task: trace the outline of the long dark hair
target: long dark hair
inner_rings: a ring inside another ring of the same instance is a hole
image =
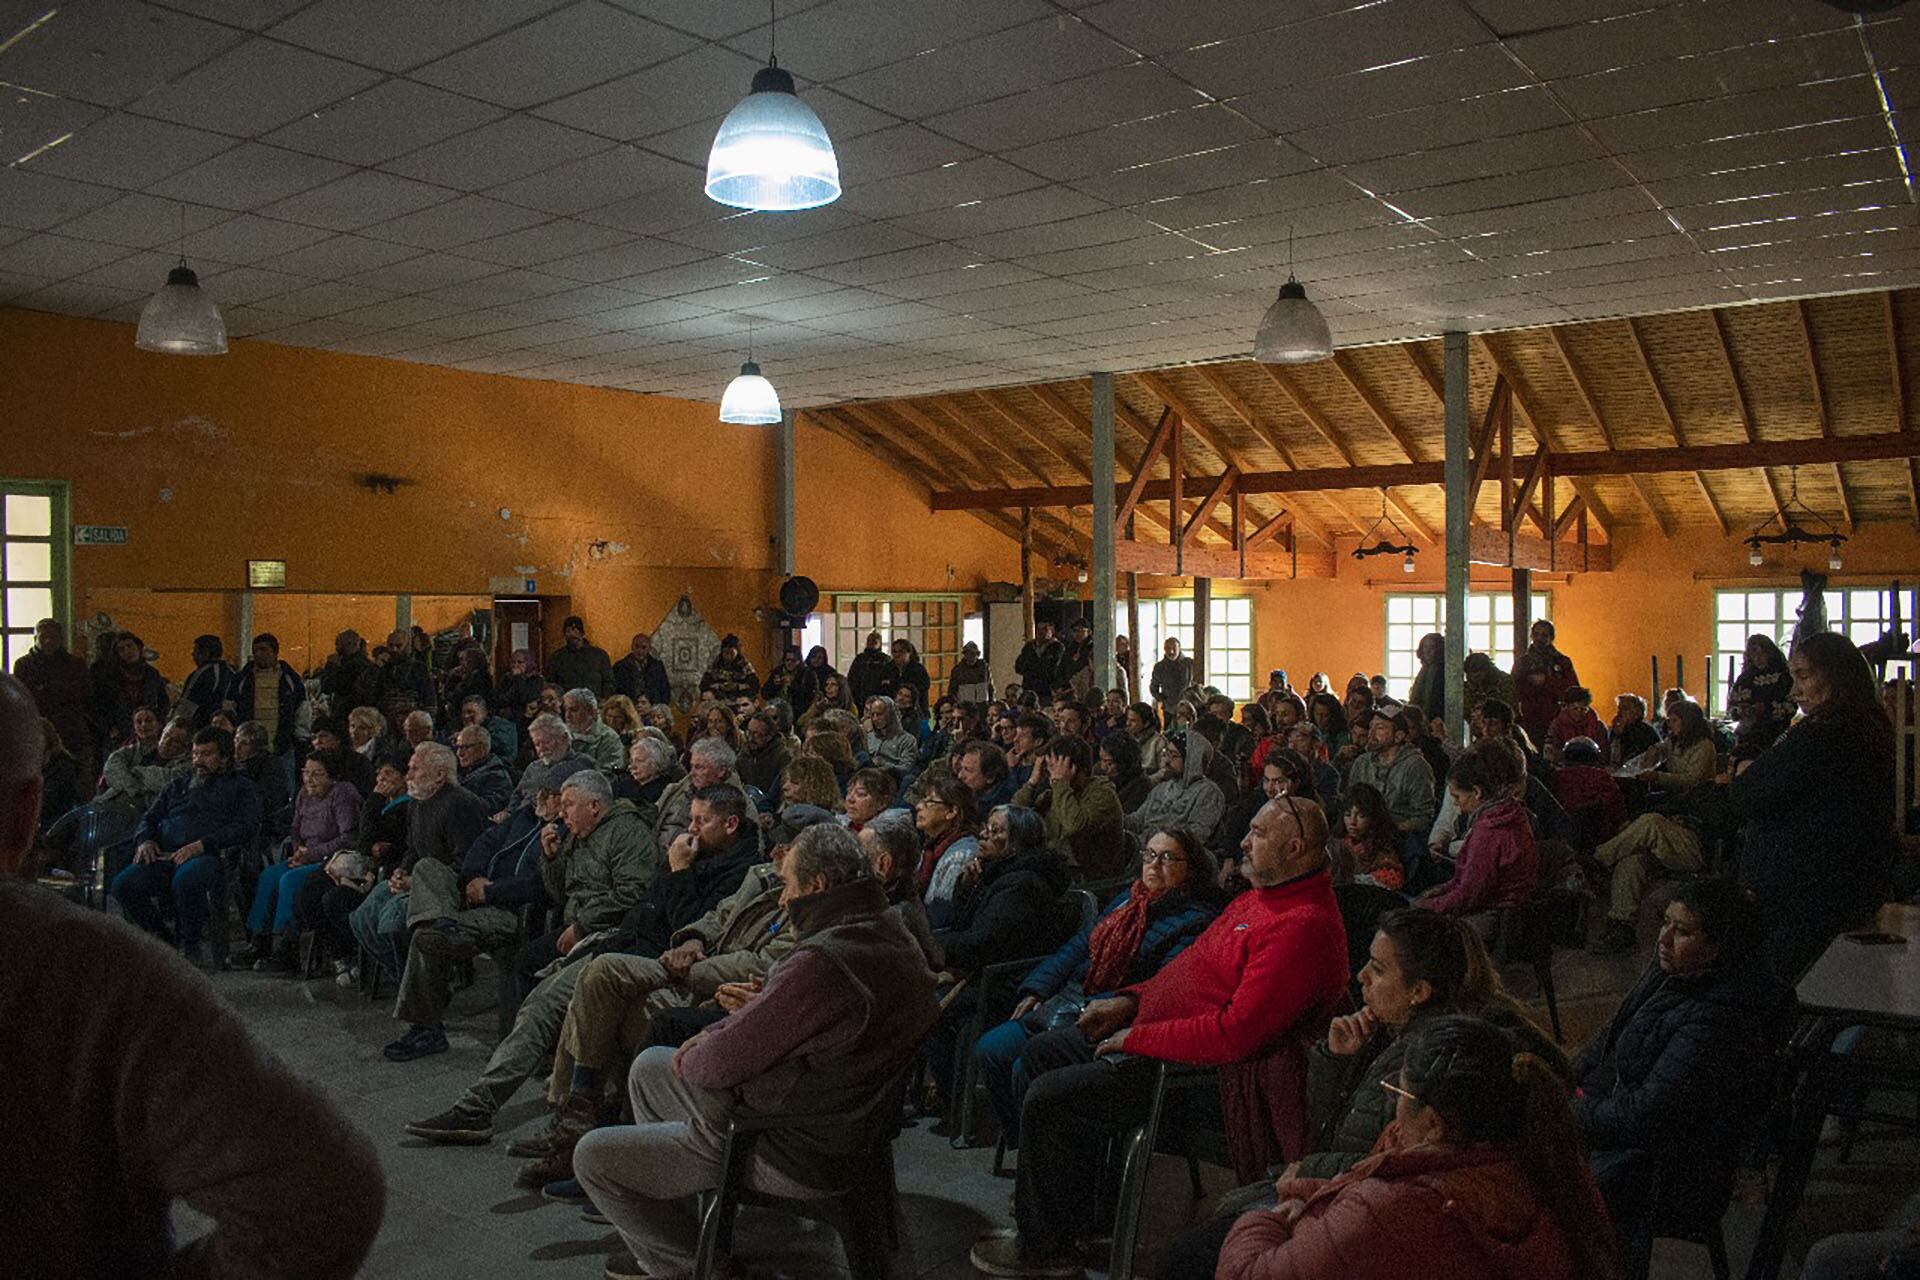
[[[1280,769],[1288,778],[1290,787],[1289,794],[1297,799],[1320,801],[1311,766],[1304,757],[1289,748],[1277,747],[1270,752],[1263,764],[1263,768],[1270,766]]]
[[[1502,987],[1479,933],[1460,916],[1409,908],[1388,912],[1379,919],[1375,928],[1391,942],[1405,983],[1426,981],[1434,992],[1422,1010],[1443,1014],[1468,1012],[1482,1005]]]
[[[1796,645],[1795,654],[1804,657],[1811,668],[1825,679],[1830,693],[1825,703],[1807,714],[1823,717],[1850,718],[1867,727],[1877,744],[1884,741],[1891,750],[1892,724],[1880,699],[1872,671],[1858,648],[1843,635],[1831,631],[1807,636]]]
[[[1114,762],[1118,776],[1115,780],[1116,787],[1126,787],[1143,772],[1139,744],[1123,729],[1114,729],[1102,737],[1100,747]]]
[[[1736,971],[1752,963],[1763,941],[1762,921],[1757,901],[1750,892],[1729,878],[1716,876],[1698,876],[1683,880],[1670,900],[1683,906],[1698,918],[1703,934],[1715,950],[1715,968]]]
[[[1396,823],[1379,789],[1370,783],[1353,783],[1344,794],[1347,809],[1360,811],[1370,820],[1366,837],[1369,844],[1392,848],[1397,852],[1401,843]]]
[[[1743,677],[1752,672],[1750,654],[1753,649],[1758,648],[1767,656],[1770,671],[1785,672],[1789,669],[1787,658],[1772,638],[1764,633],[1753,633],[1747,639],[1741,668],[1739,675]]]
[[[1677,746],[1689,746],[1710,737],[1710,728],[1703,712],[1698,704],[1690,701],[1678,701],[1666,708],[1667,715],[1679,718],[1680,728],[1673,740]]]
[[[1437,1111],[1452,1138],[1460,1143],[1486,1143],[1509,1148],[1536,1198],[1554,1220],[1573,1262],[1575,1280],[1609,1280],[1618,1275],[1612,1230],[1594,1194],[1580,1135],[1574,1124],[1565,1085],[1545,1059],[1524,1050],[1513,1036],[1491,1023],[1468,1016],[1446,1016],[1430,1020],[1412,1035],[1405,1057],[1404,1085],[1417,1103]]]
[[[1344,732],[1348,728],[1344,704],[1341,698],[1329,692],[1315,695],[1309,700],[1307,720],[1326,733]],[[1323,705],[1329,709],[1329,717],[1326,726],[1321,726],[1312,720],[1312,709]]]

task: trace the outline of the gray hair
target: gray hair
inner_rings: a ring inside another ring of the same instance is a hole
[[[871,710],[877,703],[885,706],[884,727],[876,732],[882,737],[888,738],[898,736],[903,730],[898,705],[893,698],[883,695],[874,695],[867,700],[863,710]]]
[[[822,822],[808,827],[799,833],[786,854],[793,868],[794,881],[807,885],[817,878],[824,878],[827,888],[840,886],[870,874],[866,855],[854,833],[836,823]]]
[[[418,720],[423,722],[428,730],[432,730],[435,724],[432,716],[428,711],[417,709],[407,713],[403,723],[409,725]]]
[[[737,760],[736,752],[723,740],[718,738],[703,738],[696,741],[689,750],[690,756],[697,758],[717,767],[730,771],[734,768]]]
[[[568,727],[560,717],[550,712],[543,712],[533,718],[528,727],[529,736],[542,735],[556,735],[571,738],[571,733]]]
[[[596,770],[583,770],[567,778],[560,789],[563,795],[567,790],[579,791],[582,795],[592,798],[604,806],[611,804],[613,799],[611,784],[604,774]]]
[[[892,862],[895,882],[911,879],[916,869],[921,850],[920,837],[910,813],[890,810],[883,813],[864,826],[862,834],[871,831],[882,850],[888,854]]]
[[[247,740],[252,746],[265,750],[270,742],[270,735],[265,725],[257,721],[248,721],[237,726],[234,732],[235,741]]]
[[[630,761],[636,753],[645,756],[655,768],[652,776],[659,776],[671,767],[675,754],[673,749],[663,738],[650,736],[641,736],[636,738],[629,752]]]
[[[429,741],[419,744],[415,749],[415,754],[425,756],[430,766],[438,770],[449,783],[458,777],[458,761],[452,749],[441,743]]]
[[[581,687],[565,691],[563,699],[574,699],[586,705],[589,709],[597,711],[599,706],[599,700],[596,694],[587,688]]]

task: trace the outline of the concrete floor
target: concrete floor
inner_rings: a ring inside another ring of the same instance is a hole
[[[211,980],[292,1068],[322,1085],[380,1150],[390,1188],[385,1225],[362,1274],[370,1277],[451,1280],[456,1277],[598,1277],[602,1258],[619,1246],[610,1230],[582,1222],[577,1208],[549,1203],[514,1187],[503,1139],[483,1148],[441,1148],[407,1137],[400,1125],[446,1108],[485,1060],[494,1038],[493,973],[482,960],[478,985],[457,998],[449,1025],[450,1053],[402,1066],[386,1062],[379,1049],[400,1030],[386,1012],[325,981],[309,983],[248,973],[219,974]],[[1007,1223],[1012,1180],[991,1175],[991,1150],[955,1151],[922,1124],[899,1139],[899,1168],[918,1276],[942,1280],[970,1278],[966,1252],[978,1233]],[[1787,1277],[1809,1241],[1831,1232],[1873,1226],[1920,1180],[1912,1139],[1868,1136],[1843,1170],[1824,1152],[1790,1249]],[[832,1231],[754,1210],[744,1218],[738,1241],[739,1260],[752,1269],[797,1277],[845,1275]],[[1556,977],[1569,1044],[1576,1044],[1607,1017],[1639,965],[1632,957],[1600,960],[1565,951],[1556,958]],[[1147,1269],[1154,1246],[1206,1210],[1190,1203],[1184,1168],[1162,1159],[1149,1186],[1149,1220],[1141,1267]],[[1736,1276],[1743,1272],[1763,1206],[1737,1202],[1726,1223]],[[1704,1249],[1662,1241],[1654,1271],[1661,1277],[1706,1277]],[[522,1133],[540,1124],[545,1106],[529,1088],[506,1110],[503,1127]],[[1228,1170],[1208,1169],[1209,1194],[1231,1186]],[[1517,995],[1532,997],[1531,978],[1510,974]]]

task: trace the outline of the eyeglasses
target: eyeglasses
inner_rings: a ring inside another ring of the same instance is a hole
[[[1178,864],[1183,864],[1190,861],[1185,855],[1177,852],[1172,852],[1149,850],[1143,853],[1143,863]]]

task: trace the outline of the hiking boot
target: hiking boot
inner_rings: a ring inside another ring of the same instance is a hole
[[[1635,931],[1630,923],[1609,918],[1601,935],[1588,947],[1589,954],[1600,956],[1630,953],[1635,950],[1637,942]]]
[[[232,968],[241,969],[250,968],[270,957],[272,950],[272,940],[270,935],[262,935],[248,940],[247,945],[230,955],[229,963]]]
[[[448,1051],[450,1046],[441,1027],[416,1024],[402,1037],[384,1047],[382,1052],[389,1060],[397,1063],[412,1061],[423,1057]]]
[[[558,1203],[579,1204],[591,1204],[590,1200],[577,1178],[570,1178],[545,1184],[541,1189],[541,1194],[544,1199]]]
[[[553,1137],[548,1152],[522,1168],[516,1178],[516,1186],[538,1188],[573,1178],[573,1152],[578,1140],[598,1124],[595,1104],[591,1100],[572,1094],[557,1117],[553,1129]]]
[[[538,1132],[516,1138],[507,1146],[507,1155],[517,1159],[533,1159],[547,1156],[551,1153],[557,1136],[561,1130],[563,1111],[555,1108],[548,1116],[546,1125]]]
[[[493,1118],[490,1114],[457,1104],[454,1108],[427,1119],[408,1123],[403,1127],[408,1134],[439,1144],[456,1145],[484,1145],[491,1141],[493,1134]]]
[[[413,939],[423,954],[456,962],[471,960],[479,951],[473,935],[460,927],[453,917],[439,917],[415,929]]]

